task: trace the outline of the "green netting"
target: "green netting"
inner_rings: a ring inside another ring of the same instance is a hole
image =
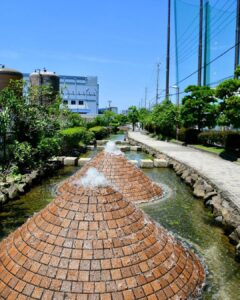
[[[205,0],[203,7],[203,61],[202,82],[206,85],[213,85],[225,78],[233,75],[234,63],[234,49],[224,55],[213,63],[211,61],[235,44],[236,4],[236,0]],[[176,83],[180,85],[182,91],[188,84],[197,84],[197,73],[181,83],[182,79],[186,77],[198,69],[198,51],[199,29],[199,20],[200,0],[174,0],[175,42],[175,49],[172,49],[172,56],[175,56],[176,76]]]

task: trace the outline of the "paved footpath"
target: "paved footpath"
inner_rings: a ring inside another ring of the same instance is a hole
[[[235,164],[231,162],[221,159],[221,158],[201,151],[176,144],[162,141],[158,141],[140,132],[129,132],[128,135],[137,142],[143,143],[152,148],[159,151],[164,154],[194,169],[201,175],[210,180],[225,195],[240,209],[240,165]]]

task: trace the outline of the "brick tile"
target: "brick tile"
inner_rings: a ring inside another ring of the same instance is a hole
[[[126,291],[123,291],[124,300],[131,300],[135,299],[135,297],[132,291],[130,290]]]
[[[62,282],[61,291],[64,292],[70,292],[71,290],[71,282],[69,281],[64,281]]]
[[[41,299],[43,293],[43,289],[41,288],[35,287],[33,293],[32,292],[32,297],[37,299]]]

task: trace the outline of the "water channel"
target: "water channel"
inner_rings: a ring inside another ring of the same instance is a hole
[[[191,191],[171,169],[155,169],[143,169],[145,174],[155,181],[168,186],[171,192],[169,197],[163,201],[141,206],[143,210],[159,223],[193,246],[204,260],[209,272],[207,286],[203,294],[203,300],[240,300],[240,264],[234,260],[234,248],[229,242],[223,231],[215,222],[211,212],[204,207],[202,202],[194,198]],[[75,172],[79,168],[75,167],[66,167],[58,171],[56,175],[43,181],[41,185],[33,187],[30,192],[16,200],[8,203],[3,206],[0,213],[0,239],[6,237],[9,233],[17,228],[36,212],[45,207],[53,198],[55,194],[56,185],[61,181]],[[138,160],[149,156],[141,152],[130,152],[125,153],[128,158]],[[111,136],[112,140],[123,139],[122,135]],[[89,152],[87,155],[91,156],[94,154]]]

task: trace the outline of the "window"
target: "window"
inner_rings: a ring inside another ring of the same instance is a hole
[[[64,99],[63,104],[68,104],[68,102],[69,101],[65,100]]]
[[[76,101],[75,100],[71,100],[71,105],[75,105],[76,103]]]
[[[79,101],[79,105],[83,105],[84,103],[84,101],[80,100]]]

